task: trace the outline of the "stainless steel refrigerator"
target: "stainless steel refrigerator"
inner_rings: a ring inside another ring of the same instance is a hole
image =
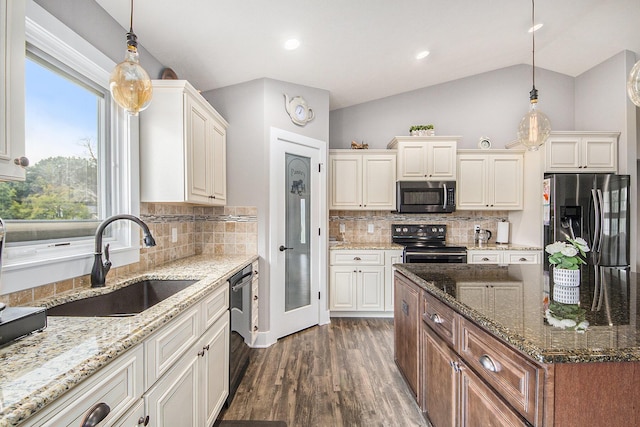
[[[582,173],[578,174],[545,174],[543,198],[544,214],[544,245],[557,241],[564,241],[568,238],[581,237],[587,241],[591,250],[586,259],[590,265],[625,267],[630,265],[630,213],[629,209],[630,179],[628,175],[598,174]],[[548,261],[545,255],[545,269],[548,269]]]

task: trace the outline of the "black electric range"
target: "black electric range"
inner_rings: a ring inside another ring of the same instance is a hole
[[[461,246],[449,245],[446,242],[446,225],[432,224],[394,224],[392,227],[392,242],[405,246],[404,253],[404,263],[467,263],[466,247]]]

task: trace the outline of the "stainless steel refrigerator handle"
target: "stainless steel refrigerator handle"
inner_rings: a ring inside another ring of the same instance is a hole
[[[597,189],[599,212],[599,220],[598,241],[597,252],[600,253],[602,248],[603,234],[602,224],[604,223],[604,204],[603,195],[601,189]]]
[[[592,241],[591,244],[591,250],[593,254],[597,253],[597,250],[596,250],[600,236],[601,228],[601,219],[600,206],[598,200],[598,195],[595,189],[591,189],[594,212],[594,217],[595,223]]]
[[[447,188],[446,184],[447,183],[443,184],[443,209],[446,209],[447,205]]]

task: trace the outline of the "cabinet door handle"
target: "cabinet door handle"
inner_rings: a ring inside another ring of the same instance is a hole
[[[258,331],[258,326],[256,326],[258,325],[254,326],[253,331]]]
[[[205,353],[204,347],[203,350],[198,352],[197,355],[200,356],[204,357]]]
[[[479,359],[480,364],[487,370],[491,372],[499,372],[500,369],[498,365],[494,362],[490,356],[485,354],[486,355],[482,355]]]
[[[144,417],[140,417],[138,421],[138,425],[147,426],[149,422],[149,417],[148,415]]]
[[[102,402],[95,405],[90,409],[85,417],[82,422],[81,427],[94,427],[96,426],[107,417],[110,412],[110,407],[106,403]]]
[[[25,168],[25,167],[29,166],[29,159],[26,157],[22,156],[14,159],[14,164],[21,167]]]
[[[434,323],[438,324],[442,324],[443,322],[442,318],[436,313],[433,313],[430,317],[430,318]]]
[[[257,300],[259,299],[258,295],[254,295],[254,300],[258,301]]]

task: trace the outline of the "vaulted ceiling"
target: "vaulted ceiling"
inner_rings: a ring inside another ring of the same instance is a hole
[[[329,90],[332,110],[516,64],[531,64],[532,38],[530,33],[532,5],[530,0],[267,0],[185,0],[179,1],[135,0],[134,29],[142,45],[163,64],[204,91],[265,77]],[[536,0],[536,21],[545,24],[536,34],[536,66],[572,76],[576,76],[625,49],[640,54],[640,0]],[[125,28],[129,28],[130,0],[95,0]],[[290,51],[283,48],[284,41],[296,37],[301,43],[298,49]],[[416,54],[425,50],[431,53],[425,58],[417,61]]]

